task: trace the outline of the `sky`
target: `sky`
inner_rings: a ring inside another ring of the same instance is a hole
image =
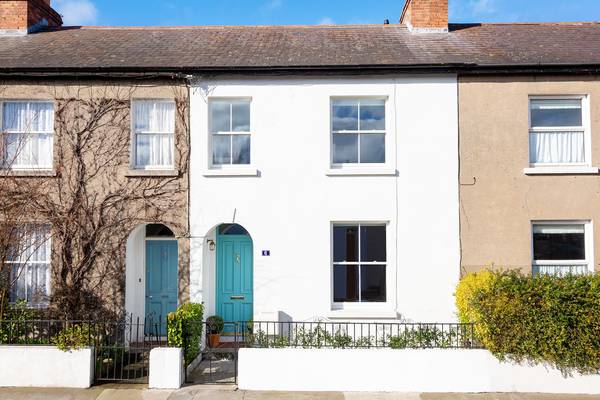
[[[154,26],[159,25],[256,25],[377,24],[383,23],[384,19],[389,19],[391,23],[397,22],[405,0],[136,0],[52,0],[52,6],[61,13],[66,25]],[[600,0],[449,0],[450,22],[537,22],[576,21],[600,21]]]

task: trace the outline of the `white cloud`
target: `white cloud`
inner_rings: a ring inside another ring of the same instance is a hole
[[[98,11],[92,0],[55,0],[53,6],[63,17],[64,25],[70,26],[85,25],[94,25],[97,21]]]
[[[335,23],[332,18],[328,17],[324,17],[317,23],[320,25],[334,25]]]

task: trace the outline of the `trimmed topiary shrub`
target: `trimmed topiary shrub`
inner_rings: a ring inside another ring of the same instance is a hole
[[[199,355],[203,328],[203,313],[204,309],[202,304],[194,303],[185,303],[178,308],[175,312],[169,313],[167,317],[168,341],[169,346],[182,348],[184,352],[184,358],[187,366]]]
[[[600,374],[600,275],[555,277],[551,276],[525,276],[516,272],[500,272],[485,271],[468,275],[457,285],[456,300],[460,322],[476,322],[476,336],[499,360],[548,364],[557,368],[565,374],[576,372],[584,374]]]

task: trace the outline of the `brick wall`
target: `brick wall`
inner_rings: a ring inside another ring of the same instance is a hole
[[[408,25],[414,28],[421,29],[448,29],[448,0],[407,0],[400,22]]]
[[[0,0],[0,29],[5,29],[18,30],[27,29],[28,4],[27,1],[17,0]]]
[[[50,27],[62,26],[62,20],[59,14],[50,7],[50,0],[0,0],[0,30],[26,30],[46,19]]]

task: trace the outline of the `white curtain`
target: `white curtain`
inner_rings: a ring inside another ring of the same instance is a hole
[[[140,167],[151,166],[149,167],[169,166],[173,166],[173,139],[175,127],[175,104],[171,101],[161,101],[145,100],[134,102],[133,112],[134,128],[136,135],[136,166]]]
[[[583,132],[530,132],[530,159],[531,163],[547,163],[552,164],[575,163],[585,163],[585,141]]]
[[[43,304],[50,293],[50,260],[51,248],[50,227],[46,225],[31,225],[23,228],[21,244],[16,258],[12,266],[12,279],[17,281],[12,288],[11,301],[24,300],[33,305]]]
[[[168,134],[138,134],[136,140],[136,166],[156,166],[173,166],[173,136]]]
[[[2,125],[2,131],[6,133],[5,138],[5,148],[4,161],[5,165],[14,168],[48,168],[52,167],[53,149],[53,121],[54,115],[53,104],[49,102],[5,102],[3,106]]]

